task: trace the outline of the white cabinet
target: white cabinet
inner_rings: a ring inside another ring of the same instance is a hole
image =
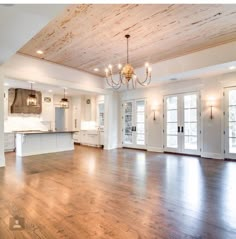
[[[95,146],[99,146],[104,145],[104,132],[101,132],[97,130],[82,130],[79,132],[74,133],[73,138],[75,143],[80,143],[86,145]]]
[[[13,133],[5,133],[4,136],[4,151],[7,152],[14,151],[15,149],[15,134]]]
[[[73,135],[73,139],[75,143],[80,143],[80,132],[75,132]]]
[[[99,134],[99,144],[104,146],[104,131],[100,131]]]
[[[92,132],[94,131],[87,131],[87,143],[90,145],[94,145],[98,146],[99,144],[99,132],[97,131]]]

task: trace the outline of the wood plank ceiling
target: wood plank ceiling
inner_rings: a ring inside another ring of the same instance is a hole
[[[104,68],[110,63],[114,65],[120,63],[124,64],[126,61],[126,42],[124,35],[131,34],[130,45],[130,62],[135,67],[141,67],[146,61],[153,63],[172,58],[232,41],[236,40],[236,5],[158,5],[113,5],[71,5],[60,15],[52,21],[24,46],[18,51],[20,53],[35,57],[102,76],[104,75]],[[45,53],[39,56],[36,52],[37,50],[41,50]],[[94,72],[94,68],[99,68],[100,72]]]

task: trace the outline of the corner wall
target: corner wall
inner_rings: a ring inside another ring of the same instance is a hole
[[[0,71],[0,167],[4,167],[5,165],[4,145],[4,89],[3,84],[4,80],[3,73],[2,75]]]

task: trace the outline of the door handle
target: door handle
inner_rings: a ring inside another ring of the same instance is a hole
[[[180,126],[178,126],[178,130],[177,128],[178,133],[180,133]]]
[[[132,131],[136,131],[136,126],[132,126]]]
[[[184,133],[184,127],[182,125],[181,130],[181,132]]]

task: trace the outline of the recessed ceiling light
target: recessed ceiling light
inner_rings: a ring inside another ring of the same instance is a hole
[[[9,83],[4,83],[4,86],[9,86]]]
[[[48,90],[49,93],[53,92],[51,91],[53,90]]]
[[[94,71],[97,72],[100,70],[98,68],[94,68]]]
[[[36,53],[40,55],[42,55],[44,52],[41,50],[37,50]]]
[[[230,65],[229,70],[233,70],[236,69],[236,67],[235,66],[231,66]]]

